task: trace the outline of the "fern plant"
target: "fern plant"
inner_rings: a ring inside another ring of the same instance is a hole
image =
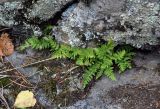
[[[29,47],[31,47],[34,49],[40,50],[45,49],[51,49],[52,53],[52,58],[55,59],[67,58],[71,59],[75,61],[77,65],[82,66],[84,66],[86,69],[83,75],[83,87],[85,88],[93,78],[94,77],[96,77],[96,79],[99,79],[103,74],[112,80],[116,80],[116,78],[114,72],[114,68],[115,64],[118,66],[119,70],[120,73],[124,72],[126,69],[131,68],[131,64],[132,58],[134,54],[131,52],[126,51],[128,50],[123,49],[115,51],[115,49],[114,51],[115,46],[114,42],[112,40],[108,41],[108,43],[98,46],[100,47],[94,48],[86,48],[72,47],[68,45],[64,44],[58,44],[53,38],[48,35],[50,34],[45,34],[45,36],[40,39],[36,37],[32,37],[26,40],[24,44],[19,48],[22,50],[23,50]]]

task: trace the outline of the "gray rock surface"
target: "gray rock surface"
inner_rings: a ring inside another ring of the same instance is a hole
[[[138,48],[146,48],[147,49],[146,45],[159,45],[160,41],[160,4],[159,0],[89,0],[88,4],[85,0],[78,0],[81,1],[77,4],[73,4],[69,7],[65,7],[68,9],[64,12],[63,11],[62,20],[58,24],[58,26],[53,29],[53,33],[58,41],[67,43],[73,45],[79,46],[86,45],[88,41],[89,41],[95,38],[101,38],[105,40],[112,39],[119,44],[123,43],[130,44]],[[28,36],[33,33],[38,36],[42,34],[41,31],[40,26],[44,22],[54,17],[57,12],[62,11],[67,4],[72,2],[75,0],[2,0],[0,3],[0,26],[12,28],[14,32],[15,36],[21,35],[21,36],[25,35]],[[57,20],[56,18],[52,20]],[[87,40],[85,41],[81,39]]]
[[[39,25],[43,22],[44,22],[53,17],[54,17],[54,14],[58,12],[68,3],[72,1],[73,0],[4,0],[0,1],[0,27],[8,27],[12,29],[13,29],[13,33],[16,37],[16,35],[21,35],[28,36],[34,33],[34,34],[38,36],[41,35],[41,30]]]
[[[11,63],[14,68],[16,68],[17,71],[26,77],[28,82],[31,83],[34,88],[34,93],[38,103],[47,109],[58,109],[57,107],[62,106],[66,99],[71,100],[69,103],[70,104],[73,102],[77,101],[74,95],[72,94],[76,93],[77,96],[81,96],[77,94],[79,90],[82,89],[81,79],[79,77],[79,72],[83,70],[81,69],[78,70],[78,66],[74,66],[70,68],[68,68],[69,66],[67,65],[74,65],[68,62],[70,61],[63,61],[57,62],[53,60],[49,62],[48,64],[46,60],[43,64],[42,61],[38,63],[38,60],[34,58],[37,56],[44,56],[44,54],[42,53],[37,53],[37,52],[30,49],[27,49],[25,54],[20,53],[16,51],[10,56],[4,58],[4,62],[9,63]],[[64,69],[60,68],[62,71],[63,72],[56,73],[53,69],[60,67],[59,65],[60,64],[64,67],[62,68]],[[61,73],[61,80],[55,82],[55,80],[60,76],[59,74]],[[6,66],[1,63],[0,64],[0,69],[4,68]],[[5,95],[10,96],[10,98],[13,98],[12,94],[10,93]],[[30,66],[25,67],[23,66],[22,68],[22,65],[28,65]],[[2,74],[7,72],[0,71]],[[35,63],[36,62],[37,64],[35,64],[31,65],[31,63]],[[14,100],[13,99],[11,104],[13,104]],[[63,83],[60,83],[60,81],[62,82],[63,80]],[[58,97],[55,98],[55,95],[56,96]],[[76,69],[77,67],[77,71]],[[1,109],[1,105],[0,107]]]
[[[26,14],[26,18],[31,19],[38,18],[43,21],[47,20],[52,17],[53,17],[56,12],[60,11],[63,7],[64,6],[68,3],[74,0],[39,0],[35,3],[34,3],[31,9],[28,9],[28,13]]]
[[[2,2],[1,0],[0,5],[0,26],[11,27],[14,25],[16,25],[19,23],[17,22],[16,22],[14,18],[15,18],[18,13],[19,13],[18,10],[23,9],[22,1],[16,0],[18,1],[15,0],[11,2],[9,2],[5,1],[7,2]]]
[[[67,10],[67,11],[63,13],[62,19],[63,20],[59,22],[59,26],[53,30],[55,36],[58,41],[68,43],[72,45],[80,46],[81,45],[85,45],[86,41],[81,41],[81,39],[85,37],[87,41],[92,39],[96,37],[101,38],[107,40],[111,38],[112,39],[118,43],[123,43],[130,44],[138,48],[143,48],[147,45],[158,45],[160,44],[159,40],[160,36],[160,4],[159,0],[91,0],[90,4],[86,5],[82,2],[78,3],[78,5],[74,5]]]
[[[135,65],[132,69],[125,71],[124,74],[118,75],[120,74],[116,73],[117,81],[112,81],[108,78],[104,77],[99,80],[92,86],[87,95],[83,100],[75,100],[78,101],[73,103],[69,106],[63,107],[59,107],[59,109],[130,109],[128,108],[123,108],[121,103],[114,103],[114,101],[112,97],[108,95],[108,93],[120,86],[124,87],[127,85],[131,86],[133,85],[137,86],[142,85],[142,87],[152,86],[156,85],[158,88],[160,79],[160,53],[156,52],[146,54],[141,52],[137,52],[136,56],[133,61]],[[38,84],[40,81],[45,82],[43,81],[44,75],[48,73],[46,72],[42,72],[38,70],[36,66],[29,66],[31,67],[19,68],[18,70],[27,77],[30,82],[34,84]],[[29,50],[28,52],[27,50],[27,54],[21,54],[16,52],[11,56],[5,58],[5,62],[9,61],[13,66],[17,67],[24,64],[24,62],[25,58],[30,57],[28,56],[34,57],[35,53]],[[52,101],[47,97],[44,91],[40,88],[38,88],[35,92],[36,97],[39,103],[43,106],[48,109],[58,109],[56,105],[54,104],[56,100],[52,100]],[[73,81],[69,82],[70,86],[70,90],[75,89],[75,85],[77,84],[78,86],[79,82],[79,79],[75,74],[75,78],[67,78]],[[138,106],[136,109],[143,109],[139,107],[144,104],[138,104],[140,105],[134,104]],[[126,100],[131,101],[133,101],[128,98],[128,99],[124,97],[124,103],[125,101]],[[132,96],[135,94],[134,91],[128,96]],[[61,88],[57,88],[57,94],[59,89],[61,90]],[[147,98],[151,100],[151,97]],[[53,68],[54,64],[52,64]],[[78,94],[75,96],[79,96]],[[115,92],[118,93],[118,92],[119,91]],[[152,89],[147,89],[150,90]],[[141,94],[144,95],[146,94]],[[154,108],[149,108],[152,109]]]
[[[134,60],[134,62],[136,66],[132,69],[127,71],[122,75],[117,75],[117,81],[112,81],[105,77],[98,81],[96,83],[92,88],[89,95],[86,99],[82,100],[80,100],[76,103],[71,106],[63,108],[61,109],[130,109],[128,108],[123,108],[121,105],[121,104],[116,103],[114,104],[112,99],[115,99],[108,96],[108,94],[109,90],[111,93],[113,89],[119,87],[119,86],[132,85],[139,86],[137,85],[141,84],[145,86],[147,83],[147,86],[146,87],[151,85],[155,85],[159,86],[160,76],[160,70],[159,72],[160,64],[160,54],[152,53],[154,54],[145,54],[137,53],[137,55]],[[135,109],[142,109],[138,107],[141,107],[139,103],[139,105],[133,103],[133,104],[129,106],[136,105],[137,105],[137,108]],[[152,97],[150,97],[146,99],[150,99]],[[132,94],[128,95],[131,96],[132,96]],[[118,91],[114,93],[118,93]],[[135,94],[137,93],[132,93]],[[126,99],[128,98],[123,98]],[[131,99],[130,101],[132,101]],[[143,105],[142,103],[141,105]]]

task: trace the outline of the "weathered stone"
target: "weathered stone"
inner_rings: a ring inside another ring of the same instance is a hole
[[[0,2],[0,26],[11,27],[14,25],[16,25],[19,23],[14,20],[14,19],[19,12],[18,11],[18,10],[23,9],[22,1],[16,0],[18,1],[15,0],[11,2],[6,1],[8,2]]]
[[[41,23],[46,21],[53,17],[57,12],[61,11],[61,9],[65,7],[66,4],[74,0],[4,0],[0,1],[0,27],[8,27],[12,29],[12,31],[13,35],[26,36],[28,36],[34,33],[36,35],[42,35],[40,27]]]
[[[135,88],[132,88],[129,94],[125,92],[129,91],[125,85],[132,86],[132,85],[140,89],[144,86],[145,88],[146,86],[147,91],[144,91],[144,89],[140,95],[144,96],[143,97],[143,99],[149,99],[148,101],[151,103],[152,96],[146,97],[146,96],[150,94],[149,91],[156,88],[159,88],[160,84],[159,83],[160,78],[159,74],[159,70],[156,70],[160,63],[160,57],[159,59],[160,54],[158,54],[154,52],[154,53],[149,54],[145,55],[140,53],[137,53],[136,57],[134,58],[134,62],[137,67],[134,68],[130,70],[128,70],[122,75],[118,75],[118,73],[116,73],[117,75],[117,79],[116,81],[112,81],[109,79],[105,77],[104,77],[97,81],[90,91],[89,95],[83,100],[80,100],[78,101],[74,104],[68,107],[60,108],[63,109],[128,109],[131,107],[137,106],[137,109],[141,109],[143,108],[139,108],[144,106],[146,107],[150,107],[150,109],[154,109],[154,105],[147,104],[145,106],[141,97],[137,96],[137,92],[135,92]],[[118,99],[118,101],[122,101],[125,102],[125,105],[128,105],[130,101],[131,102],[129,106],[129,108],[124,108],[122,107],[122,103],[118,102],[115,103],[114,99],[116,98],[109,96],[109,92],[113,92],[113,95],[115,92],[115,94]],[[113,90],[116,88],[120,86],[122,86],[126,87],[126,90],[123,90],[123,92],[127,94],[124,94],[120,93],[119,90]],[[119,99],[118,94],[122,95],[123,97],[123,99]],[[135,95],[137,98],[133,100],[130,97]],[[148,87],[150,86],[154,86],[154,85],[158,87],[150,88]],[[141,100],[139,104],[134,102],[138,101],[136,100]],[[149,66],[151,63],[152,61],[153,65],[151,66]],[[154,96],[155,93],[156,92],[152,92]],[[144,94],[144,92],[147,92],[147,94]],[[155,98],[157,98],[156,95]]]
[[[133,46],[138,48],[142,48],[146,47],[145,49],[147,49],[146,45],[152,46],[155,45],[159,45],[160,31],[160,4],[159,0],[92,0],[90,4],[89,5],[85,5],[85,4],[81,2],[77,5],[74,5],[67,10],[67,11],[63,13],[62,20],[63,21],[59,22],[59,26],[53,30],[55,36],[58,41],[68,43],[72,45],[80,46],[81,45],[85,45],[86,42],[81,40],[85,36],[86,40],[90,40],[96,37],[100,38],[101,37],[106,40],[110,39],[110,38],[117,42],[119,44],[124,43],[133,45]]]
[[[52,17],[53,17],[55,13],[59,11],[68,3],[74,0],[39,0],[35,3],[34,3],[31,9],[28,9],[28,13],[26,14],[26,18],[31,19],[38,18],[43,21],[47,20]]]

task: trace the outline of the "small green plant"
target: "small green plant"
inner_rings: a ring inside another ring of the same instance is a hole
[[[68,45],[64,44],[59,44],[51,37],[47,35],[47,37],[45,36],[40,39],[39,39],[36,37],[32,37],[26,40],[24,44],[19,48],[22,50],[23,50],[29,47],[31,47],[34,49],[40,50],[45,49],[49,49],[52,51],[52,55],[53,59],[69,58],[75,61],[77,65],[85,67],[86,69],[83,75],[83,87],[85,88],[93,78],[93,77],[97,77],[95,78],[98,79],[103,75],[107,76],[108,77],[112,80],[116,80],[116,78],[114,74],[114,67],[117,66],[118,66],[119,70],[120,73],[124,72],[126,69],[131,68],[131,64],[132,58],[134,54],[133,52],[130,52],[124,49],[119,50],[115,51],[115,45],[113,41],[112,40],[108,41],[108,43],[98,46],[100,47],[94,48],[86,48],[72,47]]]
[[[56,49],[57,47],[57,43],[50,37],[44,37],[40,39],[36,38],[38,37],[33,36],[32,37],[26,40],[24,44],[20,46],[20,50],[23,50],[30,47],[33,49],[41,50],[46,49],[52,48],[51,49],[53,48]]]

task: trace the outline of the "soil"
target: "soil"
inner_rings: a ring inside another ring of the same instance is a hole
[[[34,65],[30,65],[26,67],[23,68],[24,71],[20,70],[21,69],[16,70],[12,70],[8,72],[3,72],[6,74],[12,76],[9,78],[4,78],[4,80],[0,79],[0,84],[1,84],[6,88],[11,91],[10,94],[4,94],[7,101],[10,102],[9,106],[13,106],[16,95],[22,90],[31,90],[35,93],[37,100],[36,106],[32,109],[38,109],[40,108],[44,109],[47,108],[46,106],[43,107],[44,104],[40,102],[42,98],[45,99],[43,102],[46,100],[51,101],[51,103],[55,103],[56,105],[65,106],[71,105],[82,98],[85,93],[79,89],[75,87],[75,89],[70,90],[70,81],[70,77],[74,77],[75,75],[75,78],[81,77],[83,70],[79,67],[70,71],[73,73],[62,73],[67,71],[75,66],[74,62],[66,59],[62,59],[58,60],[52,60],[39,63]],[[20,62],[18,61],[23,59],[23,64],[26,65],[33,62],[37,61],[37,57],[31,58],[33,57],[22,57],[21,58],[20,54],[16,52],[10,57],[16,57],[15,59],[8,58],[8,62],[4,62],[2,67],[0,67],[0,72],[2,72],[5,70],[11,69],[19,66]],[[38,74],[38,77],[35,73],[34,69],[35,67],[38,71],[35,72],[41,71],[44,74]],[[42,94],[39,90],[43,89],[43,94],[45,94],[46,98],[46,99],[43,97],[39,95]],[[23,79],[27,79],[27,81],[31,83],[31,86],[24,81]],[[0,108],[4,108],[3,103],[0,102]],[[8,99],[10,95],[14,95],[10,97],[12,97],[12,101]],[[17,80],[16,79],[18,75],[21,79]],[[30,72],[33,74],[28,74],[28,72]],[[21,59],[17,59],[18,56]],[[22,72],[22,75],[18,74]],[[54,107],[50,105],[49,107]],[[54,75],[56,76],[54,78],[53,74]],[[41,80],[39,82],[38,78],[39,79]],[[27,75],[25,74],[27,71]],[[28,75],[33,75],[33,78],[32,76]],[[60,90],[59,94],[58,90]],[[52,102],[53,100],[54,98],[54,102]],[[31,69],[29,70],[26,69]],[[5,86],[10,86],[8,87]]]

